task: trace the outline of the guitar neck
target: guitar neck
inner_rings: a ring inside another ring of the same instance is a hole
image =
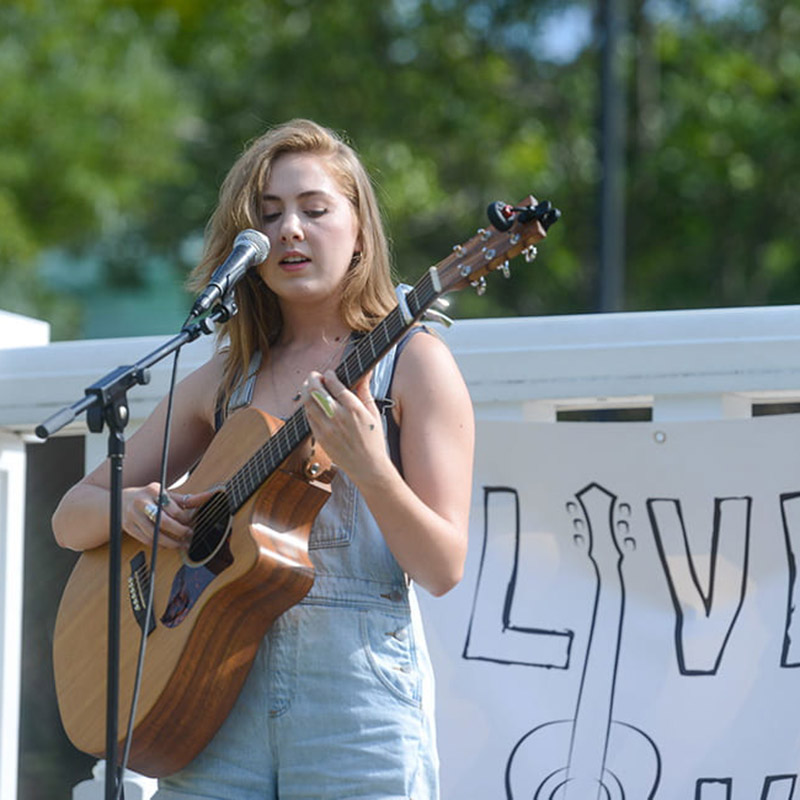
[[[431,268],[417,284],[405,294],[405,308],[398,306],[369,333],[358,340],[355,346],[336,370],[337,377],[350,388],[373,367],[438,298],[442,292],[437,287],[435,268]]]
[[[405,294],[405,299],[371,331],[359,339],[336,369],[336,375],[346,386],[353,387],[402,337],[442,293],[436,273],[436,269],[432,267],[415,286]],[[304,410],[301,406],[231,478],[226,485],[230,513],[235,513],[262,484],[294,451],[312,433]]]

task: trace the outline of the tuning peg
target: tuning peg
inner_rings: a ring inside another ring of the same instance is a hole
[[[508,231],[517,219],[521,224],[526,224],[534,220],[538,220],[546,230],[561,217],[561,211],[553,206],[550,201],[543,201],[534,206],[519,207],[510,205],[501,201],[496,201],[489,205],[487,214],[492,225],[498,230],[502,232]]]
[[[501,201],[495,201],[488,206],[487,211],[487,215],[492,225],[499,231],[503,232],[507,231],[512,227],[514,220],[515,209],[510,205]]]
[[[480,296],[484,295],[486,291],[486,282],[485,277],[482,276],[476,281],[471,282],[471,284],[476,290],[477,295]]]
[[[510,265],[508,260],[505,260],[501,266],[500,269],[505,279],[510,279],[511,275]]]
[[[537,206],[537,212],[540,220],[545,230],[558,221],[561,216],[561,211],[553,206],[549,201],[546,201]]]
[[[523,254],[526,262],[530,263],[535,260],[538,254],[538,251],[535,245],[531,245],[523,251]]]

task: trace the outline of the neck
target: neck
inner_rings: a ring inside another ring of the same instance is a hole
[[[348,337],[350,332],[342,319],[338,308],[301,308],[283,306],[282,310],[283,322],[282,329],[277,343],[278,347],[288,350],[304,350],[321,346],[336,346]]]

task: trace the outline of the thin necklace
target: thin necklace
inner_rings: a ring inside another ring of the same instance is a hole
[[[318,372],[323,373],[339,359],[343,353],[350,338],[348,335],[337,337],[333,340],[341,343],[334,349],[324,364],[317,368]],[[279,395],[277,381],[275,371],[275,363],[274,358],[270,357],[269,362],[270,378],[275,399],[277,402]],[[299,402],[301,396],[301,392],[297,391],[291,398],[293,403]],[[301,373],[301,370],[297,370],[296,373]]]

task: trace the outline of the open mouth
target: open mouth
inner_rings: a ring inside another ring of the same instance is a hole
[[[310,260],[308,257],[300,254],[291,254],[283,257],[280,261],[281,266],[291,268],[300,266],[309,262]]]

